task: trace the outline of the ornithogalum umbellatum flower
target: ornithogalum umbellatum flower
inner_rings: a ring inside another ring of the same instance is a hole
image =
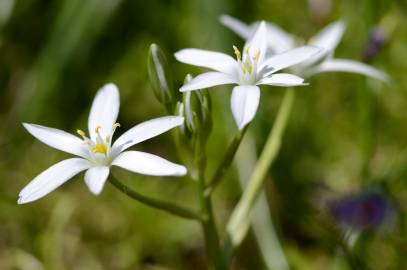
[[[100,193],[109,175],[111,166],[117,166],[136,173],[157,176],[181,176],[186,174],[186,167],[175,164],[155,155],[139,151],[128,151],[127,149],[136,144],[156,136],[182,124],[184,117],[172,116],[162,117],[147,121],[135,126],[126,132],[113,143],[113,136],[116,129],[121,126],[116,122],[119,110],[119,92],[115,84],[108,84],[99,90],[93,102],[88,121],[89,137],[83,130],[76,130],[80,137],[72,135],[61,130],[33,124],[23,123],[24,127],[35,137],[42,142],[56,149],[78,156],[64,160],[52,166],[37,176],[20,192],[18,202],[20,204],[32,202],[48,194],[80,172],[85,171],[85,182],[91,192],[96,195]]]

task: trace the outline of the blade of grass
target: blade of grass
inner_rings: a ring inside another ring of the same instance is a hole
[[[270,133],[262,153],[251,176],[248,184],[240,200],[235,208],[227,225],[228,245],[233,249],[239,245],[246,235],[249,227],[249,221],[251,217],[253,206],[257,199],[262,189],[265,177],[271,165],[277,156],[280,149],[282,137],[289,117],[294,99],[294,90],[289,88],[285,94],[284,99],[277,115],[276,120]]]

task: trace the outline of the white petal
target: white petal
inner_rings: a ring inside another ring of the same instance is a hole
[[[327,26],[323,29],[315,36],[310,40],[309,44],[312,45],[325,49],[331,52],[333,52],[337,46],[340,41],[342,37],[346,27],[344,23],[342,21],[338,21],[333,23],[332,23]]]
[[[254,34],[246,43],[244,47],[244,51],[248,48],[250,56],[251,57],[255,57],[255,56],[259,51],[259,59],[258,61],[259,65],[263,62],[267,49],[267,31],[266,24],[263,20],[259,25]],[[243,53],[243,56],[245,56],[245,53]]]
[[[103,166],[99,166],[95,167],[92,167],[87,170],[85,174],[85,182],[91,192],[95,195],[96,195],[100,194],[107,179],[109,175],[110,170],[109,167]]]
[[[158,156],[143,152],[135,151],[127,151],[122,153],[113,161],[112,165],[118,166],[125,169],[133,172],[147,175],[160,176],[182,176],[186,174],[187,170],[184,166],[173,163],[162,158]]]
[[[267,32],[267,46],[271,51],[274,55],[275,54],[281,53],[294,48],[296,46],[297,40],[296,42],[296,37],[285,31],[277,25],[272,23],[267,22],[266,24]],[[254,33],[255,28],[256,30],[260,23],[261,22],[257,22],[253,24],[251,24],[252,30]]]
[[[237,68],[237,63],[234,58],[230,56],[223,53],[216,52],[198,49],[184,49],[175,53],[175,58],[180,62],[192,65],[209,68],[214,70],[232,75],[236,74]]]
[[[219,19],[222,24],[230,29],[245,40],[248,40],[252,35],[254,33],[253,28],[237,19],[228,15],[221,15]]]
[[[122,151],[132,146],[133,145],[151,138],[159,135],[175,127],[182,125],[184,121],[184,117],[174,116],[165,116],[167,117],[162,117],[143,122],[135,126],[126,132],[117,139],[112,147],[121,147]]]
[[[325,72],[345,72],[356,73],[364,75],[384,81],[389,81],[389,76],[385,73],[370,66],[359,62],[350,60],[342,59],[330,59],[320,64],[310,71],[311,76],[313,74]]]
[[[313,57],[303,62],[298,66],[300,70],[306,70],[306,68],[310,67],[320,61],[324,58],[328,57],[332,57],[336,48],[342,37],[346,27],[342,21],[338,21],[333,23],[332,23],[320,31],[317,35],[310,39],[309,45],[313,45],[322,49],[320,53],[317,54]]]
[[[294,48],[296,42],[294,36],[286,32],[281,28],[275,24],[271,23],[266,23],[267,33],[267,39],[268,47],[275,53],[280,53],[287,50]],[[248,25],[235,18],[228,15],[222,15],[220,18],[220,22],[245,40],[249,40],[253,35],[258,28],[261,22],[256,22]]]
[[[90,135],[93,140],[96,138],[95,128],[100,125],[100,134],[104,139],[106,136],[110,136],[113,126],[116,121],[118,115],[120,103],[119,92],[117,88],[114,84],[110,83],[102,87],[97,93],[94,99],[89,116],[88,123],[88,127]]]
[[[257,84],[259,85],[266,84],[264,85],[269,85],[285,87],[298,86],[305,85],[304,83],[304,79],[295,75],[291,74],[283,73],[276,73],[278,74],[274,74],[269,77],[264,78]]]
[[[52,147],[65,152],[80,156],[86,158],[89,156],[87,147],[82,140],[77,137],[73,135],[58,129],[43,126],[34,124],[22,123],[29,133],[42,142]]]
[[[54,190],[80,172],[86,170],[91,166],[87,160],[80,158],[70,158],[62,161],[52,166],[40,174],[36,177],[20,192],[18,202],[20,204],[28,203],[36,200],[46,195]]]
[[[219,85],[232,84],[237,83],[237,79],[236,79],[230,75],[224,73],[216,72],[208,72],[199,75],[192,79],[186,84],[180,88],[181,93],[182,92],[201,89],[207,88]]]
[[[267,59],[263,63],[263,67],[269,66],[274,69],[269,73],[274,73],[277,71],[290,67],[308,59],[309,59],[319,53],[322,50],[313,46],[303,46],[275,55],[274,55]]]
[[[239,129],[243,129],[254,117],[256,113],[259,104],[260,96],[260,91],[259,87],[255,86],[247,85],[238,86],[234,87],[232,94],[231,101],[231,107],[234,118],[237,125]]]
[[[267,31],[267,38],[268,46],[273,52],[274,53],[280,53],[294,48],[296,43],[295,37],[292,35],[288,33],[278,26],[274,24],[270,23],[266,23]]]

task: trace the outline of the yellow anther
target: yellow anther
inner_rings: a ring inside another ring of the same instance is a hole
[[[233,45],[234,52],[238,61],[241,59],[241,54],[237,47]]]
[[[106,143],[109,143],[110,141],[110,136],[106,136],[105,139]]]
[[[87,134],[83,131],[79,129],[76,130],[78,131],[76,131],[78,135],[79,135],[83,137],[87,136],[85,135]]]
[[[96,144],[92,149],[93,154],[94,153],[98,153],[105,154],[107,153],[107,149],[105,144],[101,143]]]
[[[246,47],[244,52],[245,52],[248,57],[249,55],[249,47],[250,46]]]
[[[260,55],[260,51],[261,50],[257,49],[256,53],[253,59],[254,59],[255,62],[258,62]]]
[[[97,127],[96,125],[95,132],[98,133],[100,132],[98,131],[102,128],[101,127],[99,124]]]
[[[113,126],[113,128],[121,127],[122,126],[118,123],[115,123]]]

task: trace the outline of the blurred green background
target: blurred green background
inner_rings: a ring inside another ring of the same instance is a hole
[[[176,84],[180,87],[186,72],[197,74],[202,70],[176,62],[172,55],[181,48],[194,47],[232,53],[232,44],[242,46],[243,41],[219,23],[218,15],[229,14],[247,22],[264,19],[278,24],[287,31],[308,38],[330,22],[341,18],[349,25],[335,56],[362,61],[364,51],[369,41],[369,32],[387,16],[395,22],[387,42],[370,63],[390,75],[393,81],[387,85],[358,75],[333,73],[317,75],[310,80],[310,86],[298,89],[297,96],[280,154],[272,168],[265,188],[275,227],[288,262],[292,269],[350,269],[347,256],[339,248],[344,232],[329,215],[326,204],[329,199],[366,190],[380,190],[392,201],[393,216],[378,228],[362,232],[354,248],[354,255],[372,269],[404,269],[407,264],[407,226],[405,218],[407,196],[407,2],[400,0],[343,1],[317,0],[302,1],[268,0],[247,1],[241,0],[148,0],[65,0],[51,1],[29,0],[0,0],[0,269],[206,269],[202,235],[198,224],[193,221],[183,220],[132,201],[115,190],[108,183],[100,197],[91,196],[83,182],[83,175],[79,175],[48,196],[31,204],[20,206],[16,203],[19,191],[37,174],[67,156],[37,141],[22,128],[21,122],[32,122],[73,132],[78,128],[85,128],[90,105],[97,89],[107,82],[116,82],[121,92],[120,133],[139,122],[164,115],[166,110],[155,100],[147,74],[147,58],[149,45],[154,42],[167,52]],[[114,169],[122,181],[143,193],[197,208],[196,183],[184,178],[156,178],[141,176]],[[208,148],[210,175],[219,160],[219,154],[236,131],[229,106],[230,86],[212,89],[214,129]],[[259,153],[273,123],[284,88],[263,88],[260,108],[248,135]],[[215,194],[215,209],[222,236],[225,223],[240,194],[237,169],[232,168],[223,184]],[[234,269],[267,269],[252,231],[233,261]],[[136,147],[178,162],[171,134],[165,134]],[[241,163],[247,154],[244,150],[239,153]]]

